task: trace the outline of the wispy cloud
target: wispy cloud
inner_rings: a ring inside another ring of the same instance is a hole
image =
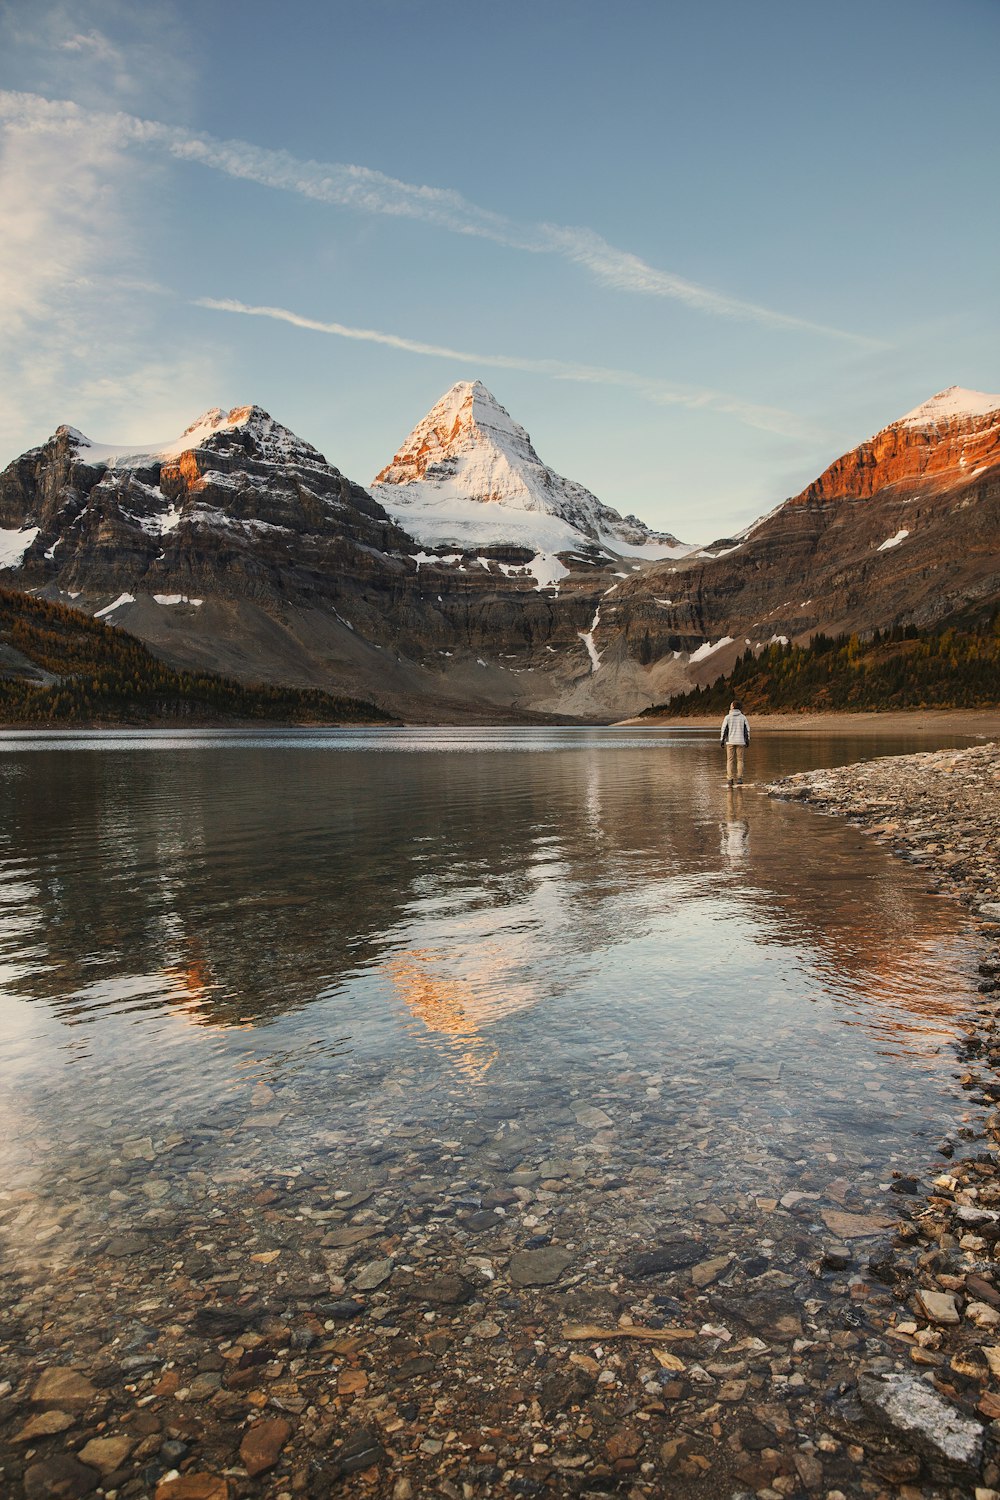
[[[174,0],[157,0],[156,5],[137,5],[134,0],[2,0],[0,7],[0,54],[7,66],[7,76],[19,78],[43,97],[67,96],[102,113],[111,107],[140,107],[154,114],[182,109],[190,104],[198,67],[197,52],[190,46],[190,27],[180,16]]]
[[[97,28],[92,27],[86,32],[78,32],[58,43],[61,51],[88,55],[103,65],[112,65],[117,68],[124,67],[124,58],[120,48],[116,46]]]
[[[411,339],[387,332],[314,319],[277,306],[245,304],[235,299],[197,298],[194,305],[207,309],[278,321],[303,329],[350,340],[371,343],[419,355],[441,358],[478,369],[486,367],[522,371],[568,382],[627,388],[655,405],[710,409],[730,414],[749,427],[800,439],[815,437],[795,415],[782,409],[751,403],[726,393],[702,389],[683,389],[631,371],[580,363],[496,354],[475,353]]]
[[[125,113],[110,115],[34,94],[0,91],[0,119],[16,130],[77,136],[92,129],[114,132],[123,147],[157,148],[174,158],[279,191],[369,214],[409,218],[461,235],[485,239],[508,248],[536,254],[556,255],[585,269],[597,282],[634,294],[674,300],[711,315],[840,340],[867,347],[878,347],[878,341],[725,294],[655,267],[630,252],[620,249],[589,228],[543,223],[521,223],[476,204],[455,190],[405,182],[364,166],[299,159],[286,152],[271,150],[240,140],[222,140]]]
[[[111,402],[119,402],[136,424],[167,419],[185,387],[212,383],[206,351],[150,358],[149,279],[145,274],[139,215],[131,211],[148,186],[149,171],[124,149],[121,129],[114,114],[84,112],[79,129],[50,131],[41,124],[44,113],[35,103],[25,112],[14,109],[0,137],[0,200],[4,226],[0,235],[0,366],[4,371],[4,400],[0,409],[0,459],[47,435],[60,420],[85,425]],[[104,7],[61,5],[49,9],[17,7],[0,15],[0,45],[16,63],[40,53],[56,72],[67,66],[80,90],[114,96],[119,73],[131,89],[141,87],[144,77],[163,71],[163,54],[156,56],[154,43],[163,33],[158,19],[151,33],[140,16],[131,26],[131,40],[113,45],[103,31],[88,24],[95,11],[116,7],[108,0]]]
[[[599,281],[622,290],[677,300],[702,311],[723,317],[756,322],[776,328],[802,331],[842,340],[872,348],[883,347],[877,340],[806,320],[723,294],[649,265],[633,254],[618,249],[589,229],[548,225],[542,226],[554,249],[571,261],[585,267]]]

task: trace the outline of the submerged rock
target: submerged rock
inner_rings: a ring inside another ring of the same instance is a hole
[[[98,1393],[91,1381],[75,1369],[55,1367],[44,1371],[33,1388],[31,1396],[32,1403],[49,1405],[61,1409],[67,1408],[74,1409],[85,1407],[97,1398]]]
[[[240,1457],[249,1475],[253,1477],[274,1467],[292,1432],[291,1424],[287,1420],[276,1418],[257,1421],[247,1431],[240,1444]]]
[[[702,1242],[685,1238],[667,1242],[653,1250],[639,1253],[629,1261],[626,1268],[630,1275],[637,1278],[647,1278],[684,1269],[695,1264],[703,1259],[706,1246]]]
[[[100,1475],[96,1470],[83,1464],[72,1454],[60,1454],[33,1464],[26,1470],[23,1483],[26,1500],[74,1500],[92,1493],[99,1483]]]
[[[515,1286],[524,1287],[546,1286],[555,1283],[574,1260],[572,1253],[558,1247],[550,1246],[541,1249],[521,1251],[512,1255],[510,1263],[510,1279]]]
[[[963,1415],[922,1379],[907,1373],[893,1373],[884,1375],[864,1374],[858,1380],[858,1395],[865,1410],[891,1431],[904,1437],[914,1450],[929,1458],[968,1470],[977,1468],[982,1458],[983,1431],[980,1424]]]

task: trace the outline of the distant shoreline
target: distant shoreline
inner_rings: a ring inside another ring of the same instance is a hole
[[[614,721],[541,715],[531,718],[490,713],[481,717],[401,717],[395,720],[354,718],[337,720],[199,717],[153,720],[0,722],[0,733],[62,732],[67,733],[157,729],[172,732],[189,729],[271,729],[275,730],[363,728],[410,729],[445,728],[468,729],[511,728],[561,729],[666,728],[695,729],[717,732],[722,719],[719,715],[656,718],[634,717]],[[752,714],[751,731],[762,735],[819,731],[837,737],[909,733],[939,736],[943,730],[953,729],[958,735],[1000,739],[1000,709],[926,709],[824,713]]]
[[[751,732],[784,733],[819,730],[832,735],[873,735],[903,731],[939,735],[945,729],[953,729],[961,734],[1000,738],[1000,706],[994,709],[924,709],[823,713],[792,713],[750,716]],[[715,714],[710,716],[666,717],[637,717],[619,721],[624,727],[645,726],[659,728],[719,728],[722,716]]]

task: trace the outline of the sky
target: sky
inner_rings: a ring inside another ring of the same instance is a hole
[[[207,408],[259,403],[359,483],[368,484],[427,410],[455,381],[481,379],[530,434],[542,459],[620,510],[693,542],[727,536],[802,488],[839,455],[948,385],[999,392],[998,0],[840,0],[836,7],[803,0],[508,0],[500,7],[445,0],[240,0],[0,0],[0,465],[69,423],[101,442],[140,444],[174,437]]]

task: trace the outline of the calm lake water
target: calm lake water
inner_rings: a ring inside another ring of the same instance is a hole
[[[292,1171],[322,1140],[363,1161],[400,1133],[447,1137],[450,1124],[518,1118],[544,1152],[547,1112],[601,1104],[640,1132],[645,1118],[700,1148],[700,1179],[752,1193],[775,1140],[836,1163],[852,1157],[874,1180],[960,1123],[963,1108],[950,1041],[975,988],[974,954],[959,910],[854,830],[746,788],[727,792],[716,737],[672,730],[440,730],[0,736],[0,1159],[7,1184],[35,1186],[73,1178],[98,1194],[135,1138],[201,1130],[201,1164],[233,1161],[232,1131],[253,1117],[253,1098],[274,1097],[235,1155]],[[933,745],[804,735],[763,738],[752,746],[749,774],[760,781],[801,768]],[[184,1198],[184,1171],[160,1168],[164,1196]]]

